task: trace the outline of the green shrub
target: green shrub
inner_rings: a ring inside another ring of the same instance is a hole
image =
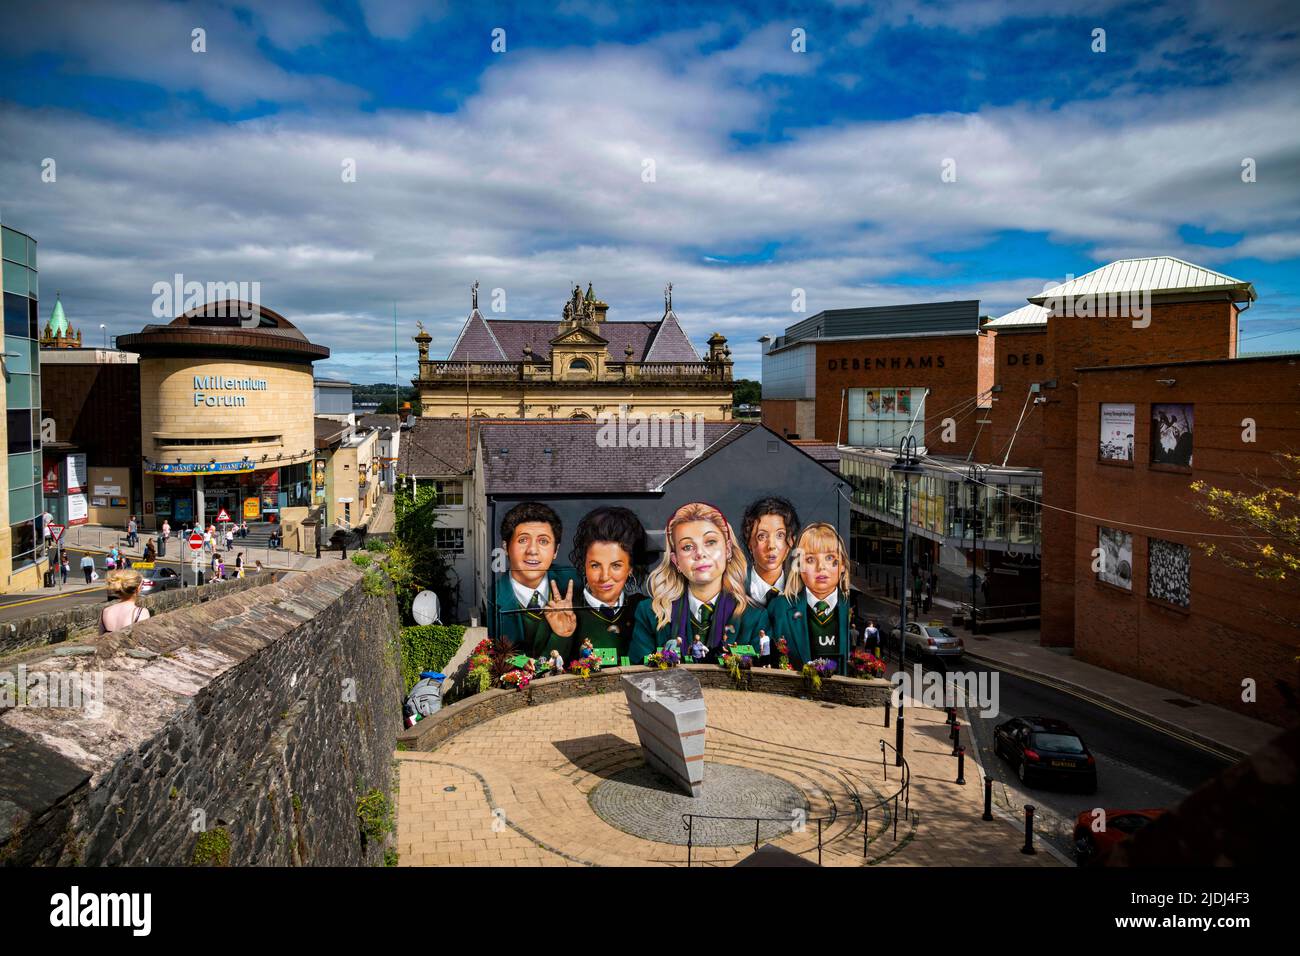
[[[377,538],[368,538],[365,544],[365,550],[369,552],[375,552],[382,553],[388,551],[388,544],[385,540]]]
[[[368,553],[362,552],[351,555],[350,560],[359,567],[365,568],[371,565],[373,559]]]
[[[460,648],[465,631],[465,625],[416,625],[401,628],[402,672],[405,692],[409,693],[412,686],[417,682],[422,671],[442,671]]]
[[[368,842],[381,842],[385,835],[395,829],[391,800],[379,789],[372,789],[358,799],[357,808],[360,830]]]
[[[381,596],[387,594],[389,589],[386,577],[374,568],[368,568],[365,572],[363,578],[363,589],[366,594],[374,596]]]
[[[225,867],[229,865],[230,851],[231,847],[229,834],[224,828],[218,827],[200,834],[197,840],[193,851],[191,864],[195,866],[212,866]]]

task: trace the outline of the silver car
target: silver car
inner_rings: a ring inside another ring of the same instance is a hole
[[[964,644],[962,638],[952,632],[948,627],[936,622],[921,623],[909,621],[906,632],[906,652],[910,656],[960,657],[964,651]],[[899,631],[895,627],[892,632],[892,646],[897,648],[899,639]]]
[[[140,590],[141,595],[157,593],[164,590],[180,588],[182,583],[181,578],[176,570],[166,567],[156,567],[141,570],[142,579]]]

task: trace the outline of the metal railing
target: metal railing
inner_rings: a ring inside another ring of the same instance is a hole
[[[898,837],[897,828],[899,816],[898,807],[901,798],[905,813],[910,817],[910,765],[905,756],[898,752],[895,747],[883,739],[879,739],[884,779],[888,781],[888,763],[886,755],[886,748],[894,751],[901,763],[902,780],[899,789],[892,794],[883,797],[869,807],[863,806],[863,859],[868,858],[870,811],[878,808],[882,809],[892,802],[893,838],[896,843]]]
[[[770,822],[787,824],[791,822],[789,817],[769,817],[725,816],[682,813],[683,825],[687,833],[688,843],[687,867],[691,867],[693,850],[694,820],[701,819],[724,820],[742,822],[754,821],[754,836],[754,851],[759,849],[761,822]],[[823,822],[834,818],[819,817],[812,821],[803,821],[806,823],[817,822],[817,840],[818,866],[822,864],[823,832]]]

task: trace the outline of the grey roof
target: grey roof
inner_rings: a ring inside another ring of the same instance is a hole
[[[1168,256],[1117,260],[1086,274],[1057,285],[1028,299],[1032,303],[1042,305],[1053,299],[1094,295],[1148,291],[1155,294],[1191,293],[1213,291],[1233,292],[1241,296],[1233,301],[1254,300],[1256,296],[1253,284]]]
[[[391,414],[376,414],[361,415],[357,417],[357,423],[359,427],[368,428],[386,428],[391,429],[395,427],[399,424],[398,416]]]
[[[643,360],[647,362],[701,362],[700,358],[680,324],[674,312],[670,309],[659,323]]]
[[[473,468],[473,450],[476,445],[482,419],[470,419],[469,454],[466,448],[466,420],[462,418],[415,418],[412,427],[402,433],[397,473],[421,477],[451,476],[465,473]]]
[[[979,327],[979,300],[961,300],[848,309],[826,310],[789,326],[773,345],[773,350],[807,339],[852,338],[872,336],[899,336],[924,333],[975,333]]]
[[[508,359],[500,344],[480,312],[475,308],[471,312],[461,330],[450,354],[450,360],[495,361],[517,361],[521,359]]]
[[[984,323],[983,329],[994,329],[1043,327],[1047,325],[1050,310],[1041,305],[1031,303]]]
[[[737,438],[760,426],[750,423],[726,422],[703,422],[704,451],[693,459],[689,449],[677,447],[601,447],[597,439],[605,423],[577,420],[492,420],[483,422],[479,433],[484,452],[487,494],[535,494],[558,491],[566,494],[617,493],[647,493],[656,490],[665,480],[701,462]]]
[[[840,448],[834,442],[824,442],[795,440],[791,442],[797,448],[823,464],[837,465],[841,456]]]

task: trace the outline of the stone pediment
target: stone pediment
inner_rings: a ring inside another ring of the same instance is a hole
[[[579,327],[564,332],[549,341],[552,348],[560,347],[607,346],[609,341],[585,328]]]

